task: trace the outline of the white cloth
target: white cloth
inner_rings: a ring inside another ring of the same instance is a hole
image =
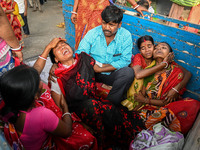
[[[56,82],[51,81],[51,91],[53,91],[59,95],[63,94],[62,93],[56,78],[52,76],[53,78]],[[69,68],[71,66],[63,65],[65,68]],[[73,64],[73,65],[76,64],[77,61],[76,58]]]
[[[49,57],[47,57],[46,63],[44,68],[40,75],[42,81],[47,84],[48,82],[49,70],[50,70],[52,65],[51,61]],[[33,60],[25,60],[24,63],[30,66],[33,66],[37,58],[38,60],[38,57],[37,57]]]
[[[25,12],[25,5],[24,1],[26,0],[14,0],[18,5],[20,15],[21,14]]]
[[[53,91],[59,95],[61,95],[62,94],[58,83],[56,78],[54,76],[53,78],[56,82],[51,81],[51,91]]]
[[[148,12],[153,13],[155,12],[152,6],[151,5],[148,9]]]

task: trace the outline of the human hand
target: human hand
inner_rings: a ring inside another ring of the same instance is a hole
[[[138,102],[145,103],[145,97],[142,93],[141,90],[139,93],[135,93],[134,96],[134,100]]]
[[[163,61],[168,63],[168,64],[172,62],[174,58],[174,53],[172,52],[170,52],[164,59]]]
[[[178,93],[172,89],[163,95],[165,98],[164,102],[168,104],[169,103],[173,102],[177,100],[179,96],[179,93]]]
[[[138,105],[134,107],[133,111],[138,111],[138,109],[144,104],[142,103],[140,101]]]
[[[20,62],[23,62],[23,55],[22,51],[13,51],[11,52],[15,55],[13,56],[17,56],[19,58]]]
[[[101,67],[99,67],[96,63],[93,68],[95,69],[93,70],[97,73],[100,73],[101,71]]]
[[[74,24],[76,24],[77,20],[77,14],[72,13],[71,18],[71,22]]]
[[[141,6],[140,6],[137,8],[135,9],[143,16],[144,16],[142,12],[143,11],[149,11],[147,9]]]
[[[56,82],[53,77],[57,78],[57,77],[54,72],[55,72],[55,71],[58,67],[58,65],[57,64],[53,64],[49,72],[48,82],[49,80],[49,82],[52,81],[56,83]]]
[[[58,38],[53,38],[49,44],[47,45],[47,49],[50,49],[55,48],[60,41],[66,41],[66,39]]]

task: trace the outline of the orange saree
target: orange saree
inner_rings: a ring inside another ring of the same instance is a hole
[[[78,46],[81,40],[85,35],[88,31],[97,26],[101,25],[101,13],[104,9],[106,6],[110,5],[109,0],[80,0],[79,2],[77,14],[77,22],[75,25],[75,43],[76,41],[75,49],[78,49]]]

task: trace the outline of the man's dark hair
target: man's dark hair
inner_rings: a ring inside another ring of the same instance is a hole
[[[103,20],[107,23],[112,22],[116,23],[120,23],[122,21],[123,15],[123,11],[119,8],[113,5],[110,5],[108,6],[103,10],[101,14],[102,20]]]

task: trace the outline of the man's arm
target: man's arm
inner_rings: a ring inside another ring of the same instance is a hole
[[[94,70],[96,73],[107,72],[111,72],[115,70],[117,69],[112,66],[113,65],[107,64],[102,64],[102,67],[101,67],[96,64],[94,66]]]
[[[82,52],[86,52],[84,53],[90,54],[91,45],[91,41],[93,38],[93,34],[92,36],[93,32],[89,31],[81,41],[79,44],[78,50],[74,53],[80,54]]]

